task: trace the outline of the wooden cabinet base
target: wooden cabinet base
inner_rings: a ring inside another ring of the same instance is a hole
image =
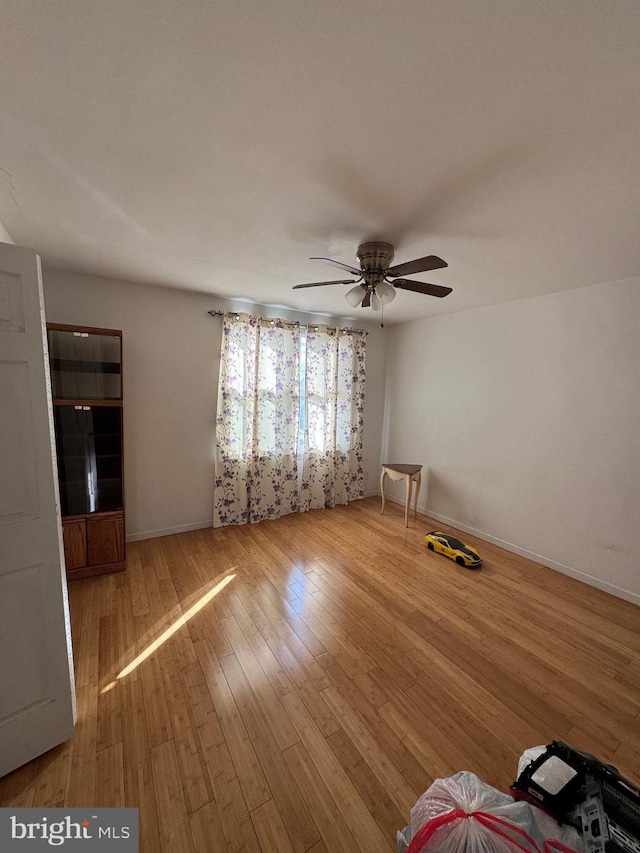
[[[68,580],[126,570],[126,564],[124,516],[122,512],[90,514],[63,518],[63,534],[65,557]]]
[[[96,515],[86,519],[87,539],[87,566],[96,566],[120,562],[125,560],[124,519],[122,515]]]
[[[110,573],[124,571],[127,567],[126,561],[95,566],[86,566],[81,568],[67,569],[67,579],[70,580],[78,579]]]
[[[69,522],[65,520],[63,523],[63,536],[65,560],[67,571],[70,571],[87,566],[87,544],[86,523],[83,518],[82,520]]]

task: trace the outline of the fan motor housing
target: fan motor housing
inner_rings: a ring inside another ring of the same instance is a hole
[[[385,272],[390,265],[394,257],[394,249],[392,245],[385,242],[374,241],[361,244],[357,249],[356,256],[363,271],[373,270]]]

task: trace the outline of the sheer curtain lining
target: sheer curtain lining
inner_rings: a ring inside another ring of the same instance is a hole
[[[214,505],[214,526],[255,522],[297,511],[329,507],[363,497],[362,442],[366,332],[350,329],[335,329],[321,324],[304,326],[277,319],[264,319],[242,314],[224,315],[216,432],[216,471]],[[302,470],[297,469],[301,458]]]

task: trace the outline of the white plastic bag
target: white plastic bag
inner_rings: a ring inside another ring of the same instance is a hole
[[[528,765],[538,758],[546,751],[547,747],[545,744],[540,746],[532,747],[525,750],[523,754],[520,757],[518,764],[517,776],[520,776]]]
[[[412,839],[408,849],[410,853],[426,852],[449,853],[533,853],[556,850],[581,852],[583,848],[578,833],[570,828],[558,826],[552,818],[526,802],[516,801],[483,782],[471,772],[463,771],[447,779],[437,779],[416,803],[411,813]]]

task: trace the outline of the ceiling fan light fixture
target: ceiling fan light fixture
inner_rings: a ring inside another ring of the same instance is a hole
[[[345,298],[351,307],[358,307],[361,303],[364,296],[364,291],[361,285],[357,285],[345,294]]]
[[[383,281],[376,288],[376,294],[379,300],[385,305],[391,303],[395,299],[396,291],[392,285]]]
[[[394,256],[394,248],[391,244],[380,241],[369,241],[359,245],[356,254],[359,268],[328,258],[315,257],[310,260],[322,261],[354,275],[358,279],[345,279],[297,284],[294,289],[339,285],[354,284],[356,285],[344,295],[350,307],[371,307],[375,310],[381,310],[395,299],[397,289],[440,298],[447,296],[452,292],[452,288],[403,277],[407,275],[446,268],[448,264],[434,254],[391,266]]]

